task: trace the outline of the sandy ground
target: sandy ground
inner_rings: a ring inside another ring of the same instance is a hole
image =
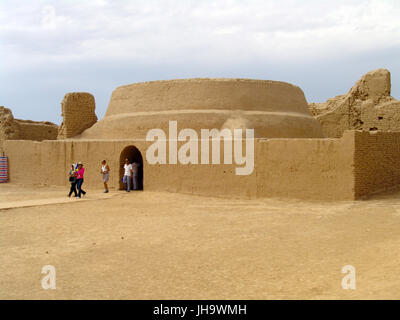
[[[140,192],[131,193],[115,192],[105,195],[99,190],[89,192],[86,200],[66,199],[66,188],[39,187],[34,189],[4,183],[0,188],[0,298],[5,299],[334,299],[400,299],[400,193],[393,193],[358,202],[304,202],[293,200],[234,200],[166,193]],[[353,265],[356,269],[356,290],[344,290],[341,286],[342,277],[341,268],[346,265]],[[53,265],[56,269],[56,290],[44,290],[41,286],[43,265]]]

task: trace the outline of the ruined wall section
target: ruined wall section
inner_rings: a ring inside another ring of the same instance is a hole
[[[400,132],[355,132],[355,194],[357,199],[365,195],[371,194],[388,190],[400,185]]]
[[[348,94],[338,96],[328,100],[324,103],[313,103],[309,104],[310,111],[320,123],[323,131],[326,137],[332,137],[336,138],[341,137],[345,130],[357,130],[374,131],[378,130],[385,131],[400,131],[400,101],[397,100],[390,96],[391,90],[391,79],[390,72],[385,69],[379,69],[370,72],[363,76],[352,88]]]
[[[17,139],[18,139],[19,134],[18,130],[18,126],[15,123],[15,121],[12,113],[10,109],[3,107],[5,106],[0,106],[0,140]]]
[[[49,122],[39,122],[27,120],[14,119],[14,118],[10,109],[2,107],[0,107],[0,140],[32,140],[36,141],[49,140],[53,140],[57,139],[58,127],[56,124]]]
[[[58,133],[58,127],[56,124],[49,122],[37,122],[29,120],[22,120],[16,119],[15,121],[17,125],[19,130],[19,134],[18,139],[23,140],[32,140],[36,141],[49,140],[56,140]]]
[[[59,129],[58,135],[58,139],[64,139],[74,137],[81,134],[85,130],[89,128],[94,125],[97,121],[97,117],[95,113],[95,101],[94,96],[89,93],[69,93],[65,95],[62,104],[62,113],[63,121]]]

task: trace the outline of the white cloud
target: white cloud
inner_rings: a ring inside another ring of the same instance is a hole
[[[288,81],[301,86],[310,101],[322,101],[329,97],[346,92],[363,73],[379,67],[391,69],[394,96],[399,98],[400,86],[400,63],[398,57],[400,50],[400,4],[397,0],[168,0],[0,0],[0,105],[11,107],[16,117],[60,122],[60,102],[64,94],[71,91],[89,91],[95,95],[98,115],[104,114],[110,95],[115,86],[139,81],[191,77],[246,77]]]
[[[0,7],[3,11],[0,22],[1,59],[11,68],[28,68],[50,63],[64,63],[86,61],[128,60],[150,65],[164,62],[175,63],[185,61],[189,63],[221,63],[235,61],[239,63],[262,59],[274,59],[278,61],[293,61],[310,60],[327,55],[332,56],[400,45],[400,3],[396,1],[373,0],[369,1],[341,0],[334,1],[308,0],[303,1],[285,0],[278,1],[254,0],[221,0],[217,1],[179,0],[141,1],[103,0],[69,1],[32,1],[5,1]]]
[[[57,20],[56,9],[52,6],[44,6],[42,10],[42,27],[45,29],[55,29],[57,26]]]

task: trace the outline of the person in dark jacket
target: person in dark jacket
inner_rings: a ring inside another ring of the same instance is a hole
[[[74,164],[71,165],[71,169],[69,172],[69,181],[71,185],[70,187],[70,191],[68,197],[72,197],[71,196],[73,192],[75,197],[77,197],[78,196],[76,188],[77,182],[77,178],[76,180],[77,175]]]

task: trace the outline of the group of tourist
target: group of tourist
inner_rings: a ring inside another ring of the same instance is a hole
[[[82,185],[84,181],[84,177],[85,169],[82,163],[78,162],[77,164],[72,164],[68,175],[70,184],[71,184],[68,196],[69,198],[74,193],[75,198],[80,198],[86,195],[86,191],[82,190]],[[139,182],[138,175],[140,163],[134,162],[131,164],[128,158],[126,158],[123,168],[124,168],[124,175],[122,181],[124,185],[127,192],[130,192],[133,185],[133,190],[139,190]],[[104,193],[109,193],[108,184],[110,173],[110,168],[105,159],[101,163],[101,168],[100,172],[105,189]]]
[[[139,163],[135,162],[131,164],[128,158],[125,159],[124,170],[123,183],[125,186],[127,192],[130,192],[131,188],[131,180],[133,185],[133,190],[138,190],[139,186],[138,185],[138,169],[140,165]]]
[[[84,180],[84,176],[85,168],[84,168],[82,163],[78,162],[77,164],[73,164],[71,165],[71,169],[69,172],[69,181],[71,185],[69,195],[68,195],[70,198],[73,192],[75,197],[80,198],[86,195],[86,192],[82,189],[82,185]]]

